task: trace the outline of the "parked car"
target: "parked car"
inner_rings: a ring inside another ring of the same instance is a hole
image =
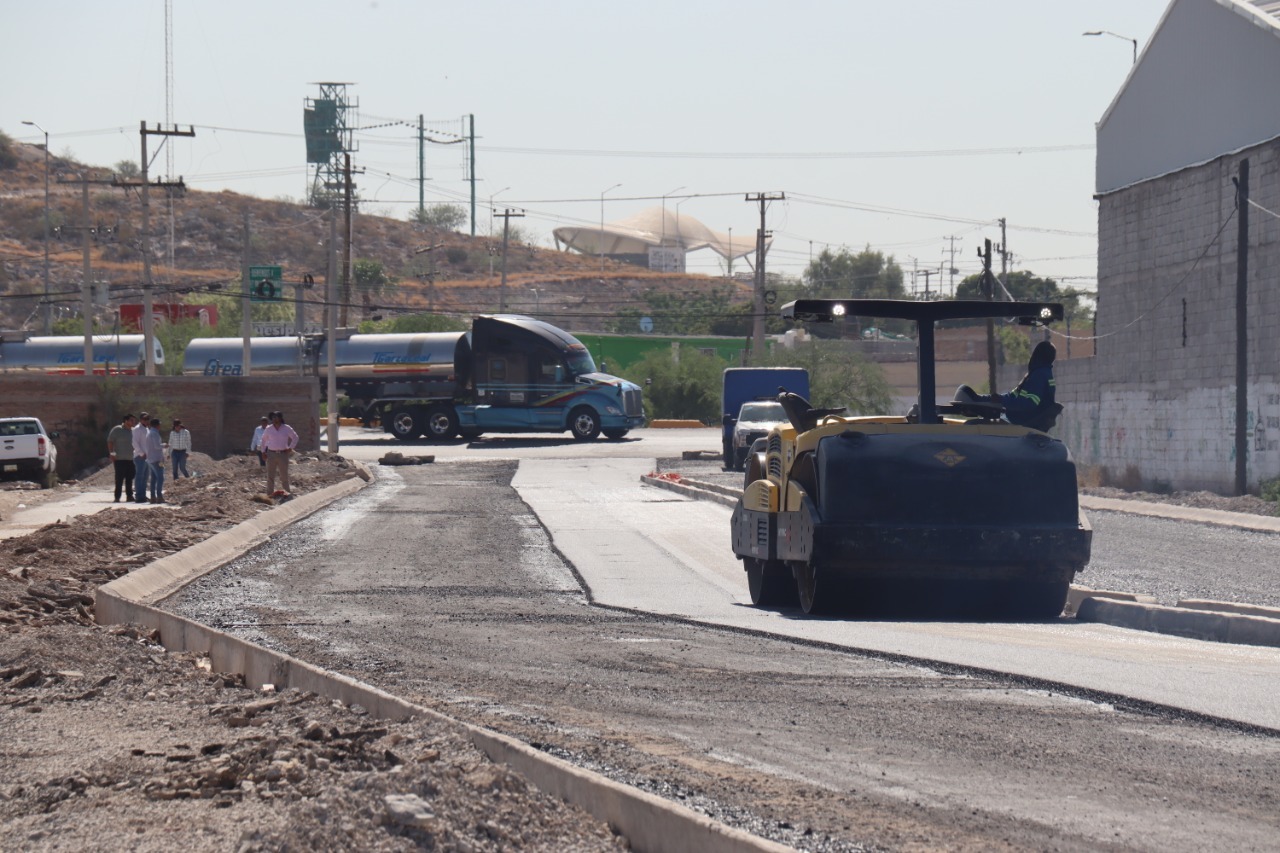
[[[58,434],[48,432],[37,417],[9,417],[0,419],[0,479],[28,479],[39,483],[42,488],[51,488],[57,483],[56,468],[57,452],[53,440]]]

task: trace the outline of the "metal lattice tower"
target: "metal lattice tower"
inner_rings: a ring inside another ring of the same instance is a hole
[[[304,111],[304,129],[308,167],[314,166],[308,197],[312,206],[328,208],[342,196],[343,166],[344,155],[356,151],[354,132],[358,123],[358,104],[348,98],[347,89],[350,83],[322,82],[316,84],[319,88],[318,97],[306,99]]]

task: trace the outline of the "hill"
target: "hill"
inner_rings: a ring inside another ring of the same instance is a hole
[[[311,273],[319,286],[305,299],[314,304],[322,299],[329,225],[325,211],[285,200],[265,200],[228,191],[211,192],[189,189],[170,198],[164,191],[150,191],[152,271],[156,300],[200,302],[199,291],[237,292],[244,263],[281,265],[286,283]],[[352,293],[349,322],[396,312],[430,312],[464,317],[499,310],[501,241],[433,229],[410,222],[357,212],[353,215],[352,258],[377,262],[394,284],[379,293]],[[49,248],[49,290],[56,317],[80,317],[80,288],[84,275],[81,241],[85,221],[83,180],[88,180],[91,279],[108,283],[107,295],[96,310],[98,324],[111,328],[118,304],[140,301],[143,272],[141,241],[142,208],[139,189],[111,186],[112,171],[50,154],[49,191],[51,234]],[[731,288],[733,303],[750,301],[750,286],[709,276],[655,273],[626,264],[594,258],[517,242],[508,247],[507,311],[534,314],[574,331],[599,331],[620,309],[643,306],[646,293],[686,294]],[[40,330],[39,304],[44,288],[44,152],[42,146],[9,143],[10,157],[0,156],[0,328]],[[319,320],[319,308],[313,307],[307,318]]]

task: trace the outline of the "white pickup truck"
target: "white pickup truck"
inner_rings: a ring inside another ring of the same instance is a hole
[[[43,488],[52,488],[56,483],[56,462],[57,452],[52,440],[57,434],[48,432],[39,419],[32,417],[9,417],[0,419],[0,479],[20,478],[34,480]]]

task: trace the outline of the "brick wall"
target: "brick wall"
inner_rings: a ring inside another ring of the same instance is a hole
[[[1251,200],[1280,213],[1280,142],[1273,141],[1099,197],[1099,265],[1098,356],[1087,366],[1076,361],[1057,366],[1058,398],[1066,408],[1057,433],[1067,440],[1080,463],[1099,467],[1105,480],[1150,488],[1203,489],[1231,493],[1235,478],[1236,262],[1238,220],[1232,217],[1235,189],[1231,181],[1244,157],[1250,160]],[[1255,207],[1249,211],[1247,480],[1251,488],[1280,475],[1280,294],[1274,271],[1280,268],[1280,221]]]
[[[162,435],[167,439],[173,417],[180,417],[192,434],[194,450],[219,458],[247,449],[259,417],[276,408],[284,412],[287,422],[299,433],[301,449],[320,448],[319,384],[315,379],[270,377],[99,377],[4,374],[0,376],[0,410],[5,416],[28,415],[40,418],[48,429],[58,431],[59,475],[66,479],[106,456],[106,434],[125,412],[137,415],[143,410],[162,419]]]

